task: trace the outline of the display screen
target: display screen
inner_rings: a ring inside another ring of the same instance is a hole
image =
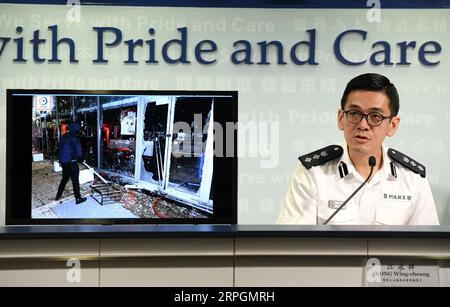
[[[237,124],[237,92],[199,91],[133,91],[7,90],[7,107],[7,224],[118,223],[236,223],[237,193]]]

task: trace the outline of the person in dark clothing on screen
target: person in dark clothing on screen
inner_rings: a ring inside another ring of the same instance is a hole
[[[78,162],[83,162],[83,154],[80,140],[77,135],[80,130],[80,124],[73,122],[69,124],[69,132],[62,137],[60,142],[58,151],[59,161],[62,168],[62,177],[55,200],[59,200],[61,197],[67,183],[69,179],[71,179],[76,202],[77,205],[87,200],[87,198],[81,196],[80,191]]]

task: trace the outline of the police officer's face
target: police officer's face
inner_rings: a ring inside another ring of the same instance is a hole
[[[394,135],[398,127],[400,120],[398,116],[384,119],[379,126],[370,125],[365,117],[358,123],[353,123],[349,121],[342,110],[338,111],[338,123],[339,129],[343,131],[346,142],[351,152],[367,155],[378,154],[385,137]],[[353,91],[348,95],[344,110],[357,110],[365,114],[376,112],[386,117],[392,116],[389,106],[389,99],[383,92],[375,92],[362,90]]]

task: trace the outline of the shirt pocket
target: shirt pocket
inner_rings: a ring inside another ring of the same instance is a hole
[[[409,218],[411,214],[412,205],[411,202],[405,201],[384,201],[381,205],[377,207],[376,216],[376,224],[387,225],[405,225]]]
[[[354,204],[349,202],[336,214],[328,224],[329,225],[336,225],[355,224],[356,220],[356,213],[354,209]],[[319,201],[319,223],[320,225],[324,223],[337,209],[342,202],[332,201],[332,203],[328,201]]]

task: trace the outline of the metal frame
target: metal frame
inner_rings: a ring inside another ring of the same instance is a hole
[[[120,191],[116,189],[111,185],[107,184],[99,184],[95,185],[90,185],[91,189],[91,197],[95,200],[102,206],[106,204],[111,204],[117,202],[117,197],[121,195],[121,191]],[[100,199],[99,199],[95,196],[97,193],[98,195]]]
[[[173,126],[176,107],[176,97],[174,97],[173,106],[171,107],[170,128],[169,132],[170,138],[169,146],[166,146],[167,151],[166,156],[166,164],[165,168],[166,172],[165,188],[165,192],[169,195],[177,199],[189,202],[191,206],[213,214],[213,209],[212,204],[209,200],[209,193],[211,188],[213,168],[212,166],[213,162],[212,150],[213,144],[211,143],[209,152],[212,156],[208,156],[205,152],[204,167],[208,172],[209,181],[202,176],[200,187],[196,195],[169,186],[170,180],[169,174],[171,158],[170,158],[172,151],[172,144]],[[213,132],[212,125],[210,125],[208,131],[207,142],[213,138],[212,133]],[[213,120],[213,101],[212,103],[212,113],[210,121],[212,124]],[[205,190],[207,190],[207,199],[203,198],[206,194]]]

